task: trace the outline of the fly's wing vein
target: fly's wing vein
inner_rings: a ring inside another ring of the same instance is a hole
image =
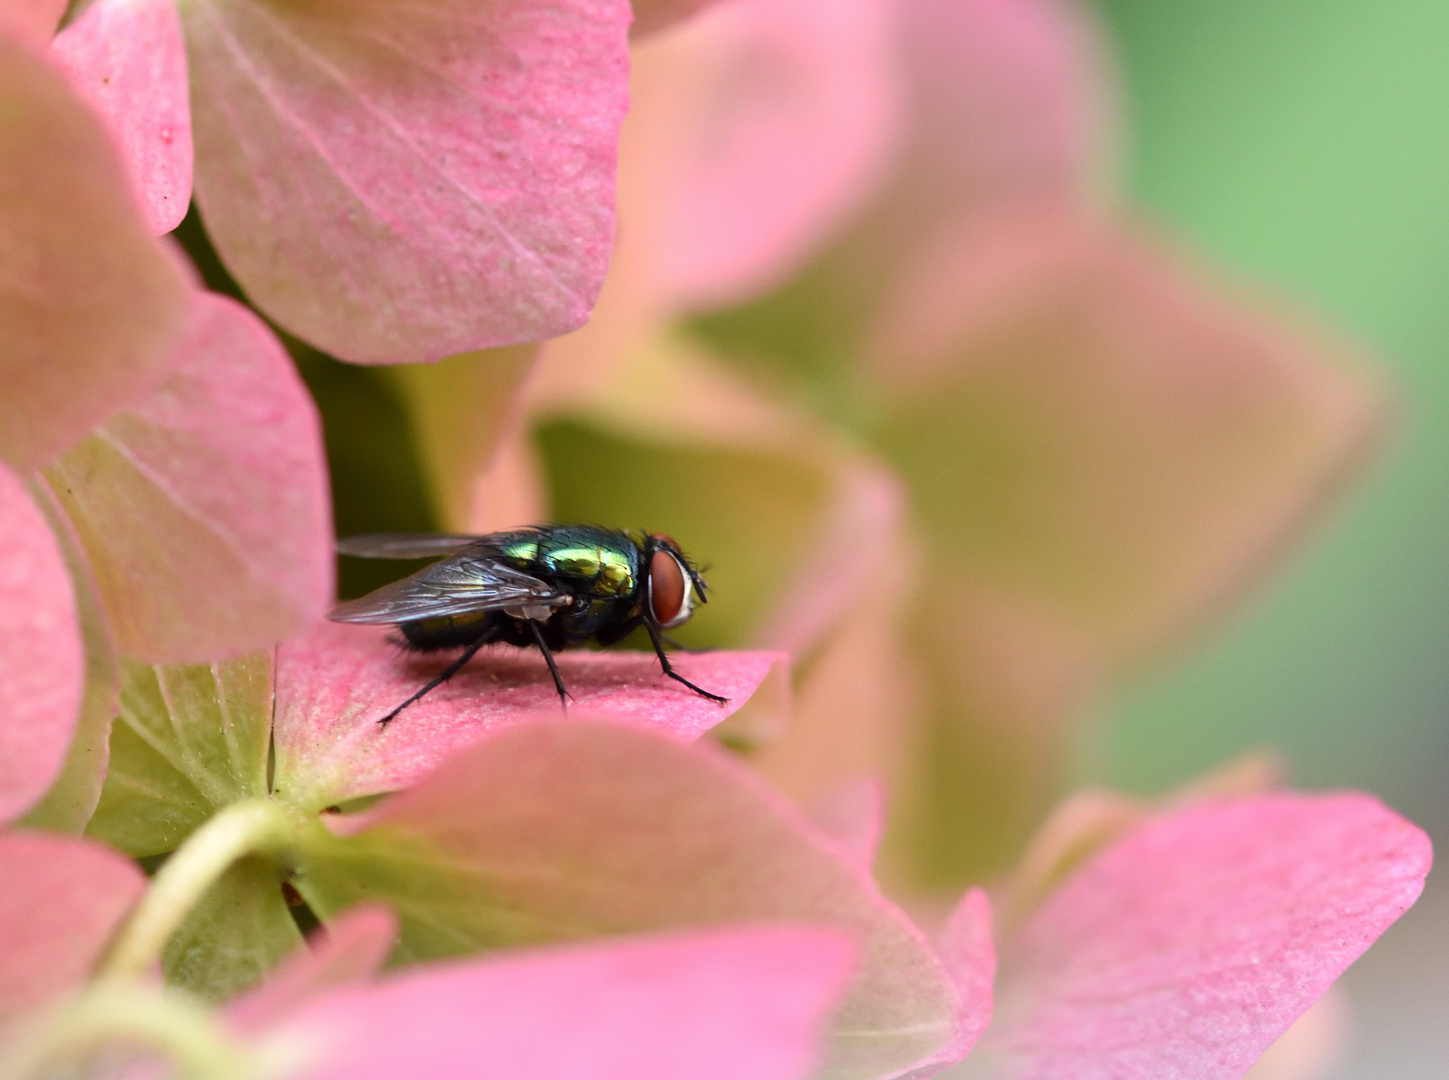
[[[385,624],[510,608],[525,604],[541,604],[553,607],[565,606],[571,596],[542,580],[486,555],[462,554],[430,566],[409,577],[382,587],[359,599],[339,605],[327,616],[334,621],[354,623]]]

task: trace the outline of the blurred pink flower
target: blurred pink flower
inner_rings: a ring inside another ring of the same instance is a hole
[[[31,1076],[78,1065],[86,1076],[132,1075],[137,1059],[197,1068],[185,1055],[210,1041],[210,1068],[242,1071],[273,1047],[272,1061],[283,1074],[309,1080],[334,1077],[463,1077],[521,1072],[548,1077],[682,1075],[728,1080],[804,1080],[818,1061],[825,1023],[850,974],[854,950],[844,936],[815,929],[774,927],[724,929],[430,966],[373,982],[370,975],[392,946],[396,923],[385,909],[363,906],[337,922],[313,953],[296,957],[261,991],[232,1009],[225,1027],[136,983],[85,984],[96,959],[145,884],[135,865],[94,843],[34,834],[0,835],[0,868],[8,885],[0,899],[0,1062],[9,1076]],[[243,1037],[228,1041],[226,1025]]]
[[[84,656],[71,581],[55,539],[18,478],[0,464],[0,596],[0,714],[7,718],[0,726],[0,820],[12,820],[31,807],[49,787],[60,769],[75,728],[84,682]]]
[[[256,993],[227,1010],[232,1023],[252,1036],[295,1041],[316,1059],[298,1070],[298,1077],[462,1077],[522,1074],[553,1078],[583,1075],[600,1078],[685,1075],[722,1080],[789,1080],[814,1074],[829,1012],[847,983],[853,950],[844,936],[816,930],[775,928],[723,929],[517,953],[503,958],[426,965],[373,982],[370,974],[392,945],[397,925],[385,909],[363,905],[352,909],[330,926],[312,952],[297,956]]]
[[[292,333],[345,360],[372,363],[435,360],[450,354],[554,336],[583,324],[597,294],[612,243],[615,142],[626,103],[628,0],[572,0],[547,6],[516,0],[481,8],[464,0],[288,5],[259,0],[207,0],[175,6],[168,0],[96,0],[58,34],[53,53],[80,91],[108,117],[155,232],[175,227],[190,200],[194,141],[196,198],[209,233],[228,268],[259,307]]]
[[[15,34],[13,25],[0,18],[0,159],[6,163],[0,178],[0,321],[6,330],[0,342],[0,456],[13,468],[26,473],[47,463],[116,409],[152,389],[166,374],[169,356],[186,326],[187,285],[178,265],[148,237],[127,190],[124,175],[103,129],[50,66]]]
[[[1432,857],[1426,835],[1367,795],[1276,793],[1240,799],[1209,798],[1153,817],[1084,863],[1002,942],[993,1021],[967,1065],[947,1075],[1005,1080],[1047,1080],[1059,1077],[1171,1080],[1229,1080],[1240,1076],[1420,894]]]
[[[0,831],[0,877],[6,884],[0,892],[0,1046],[4,1043],[13,1023],[25,1015],[75,991],[84,983],[109,940],[145,889],[145,876],[131,860],[95,842],[36,832]]]

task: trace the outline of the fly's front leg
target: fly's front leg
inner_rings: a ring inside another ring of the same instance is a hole
[[[728,704],[728,699],[705,690],[692,683],[674,670],[668,658],[659,631],[652,623],[645,619],[644,624],[650,637],[664,673],[669,677],[679,682],[704,697],[720,704]]]

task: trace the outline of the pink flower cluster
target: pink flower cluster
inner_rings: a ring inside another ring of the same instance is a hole
[[[881,607],[928,611],[945,657],[919,695],[945,714],[969,701],[1035,756],[1051,757],[1059,714],[1121,662],[1216,603],[1306,514],[1372,428],[1372,398],[1282,330],[1217,298],[1091,194],[1106,99],[1081,13],[1054,0],[724,0],[464,0],[96,0],[87,6],[9,3],[0,15],[0,837],[0,1077],[130,1075],[139,1067],[201,1076],[879,1079],[936,1074],[1022,1080],[1241,1077],[1418,896],[1432,859],[1426,835],[1369,796],[1217,788],[1153,806],[1050,820],[1007,886],[966,890],[934,921],[896,873],[888,896],[872,871],[886,826],[876,772],[922,829],[955,804],[923,804],[894,668],[903,639]],[[398,373],[453,527],[508,525],[541,499],[529,433],[550,418],[581,415],[640,444],[710,448],[728,515],[778,514],[779,566],[723,528],[766,599],[731,616],[758,648],[685,655],[680,668],[731,699],[724,709],[662,680],[648,654],[582,653],[561,658],[575,706],[560,719],[538,658],[501,653],[467,670],[383,731],[374,720],[431,669],[366,630],[318,622],[334,594],[328,476],[317,409],[269,325],[352,363],[443,362]],[[817,321],[819,409],[780,403],[686,334],[695,315],[789,300]],[[193,198],[210,240],[254,308],[204,290],[169,240]],[[971,474],[961,442],[988,437],[1040,490]],[[864,611],[858,594],[887,551],[904,567]],[[940,567],[930,590],[910,594],[907,551]],[[291,909],[304,905],[323,927],[305,940]],[[981,824],[965,811],[938,830],[950,838]]]

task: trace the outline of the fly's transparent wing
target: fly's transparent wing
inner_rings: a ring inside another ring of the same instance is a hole
[[[387,559],[435,558],[455,554],[485,539],[478,536],[421,533],[375,533],[342,538],[337,541],[336,549],[339,554],[362,558]]]
[[[544,581],[502,562],[490,549],[479,552],[465,552],[428,567],[411,576],[385,586],[361,598],[339,605],[327,617],[335,622],[386,624],[503,609],[524,605],[566,606],[572,598]]]

